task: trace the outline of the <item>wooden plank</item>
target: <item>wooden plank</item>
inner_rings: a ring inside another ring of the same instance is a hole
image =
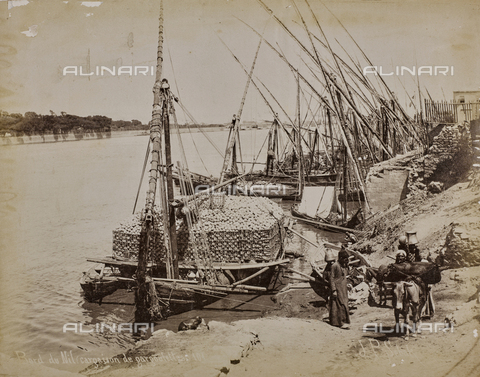
[[[155,281],[156,281],[175,282],[187,284],[198,284],[199,282],[200,281],[194,280],[189,280],[175,279],[161,278],[157,278],[153,277],[155,278],[151,278]]]
[[[269,270],[270,267],[264,267],[264,268],[247,277],[232,284],[233,288],[234,287],[241,284],[246,282],[263,273]]]
[[[194,284],[199,284],[199,282],[195,280],[190,281],[188,280],[175,279],[159,278],[152,278],[153,281],[161,281],[175,283]],[[118,280],[131,281],[135,281],[135,280],[131,278],[121,277],[117,277]]]
[[[290,290],[303,289],[311,289],[311,287],[309,283],[290,283],[286,286],[275,295],[274,297],[277,297],[290,291]]]
[[[294,283],[289,285],[289,290],[296,289],[311,289],[311,287],[309,283]]]
[[[289,230],[296,235],[305,240],[305,241],[318,248],[320,248],[320,245],[312,241],[311,241],[298,232],[289,227]]]
[[[225,295],[228,293],[251,293],[251,291],[265,291],[268,290],[264,287],[260,287],[244,285],[236,287],[229,286],[225,286],[217,285],[219,286],[205,285],[183,285],[179,283],[171,284],[167,282],[160,282],[156,281],[155,284],[158,285],[162,285],[170,288],[174,288],[183,289],[188,291],[203,292],[209,294],[216,294],[220,293]]]
[[[338,251],[341,250],[341,246],[336,245],[331,243],[325,242],[323,243],[325,247]]]
[[[194,300],[188,300],[176,299],[165,297],[160,297],[159,299],[163,301],[167,301],[172,303],[181,304],[194,304],[197,302]]]
[[[265,287],[261,287],[246,285],[239,285],[235,288],[251,290],[256,291],[267,291],[267,288]]]
[[[360,260],[362,264],[367,265],[365,266],[370,267],[372,266],[370,262],[360,253],[354,250],[348,248],[344,248],[349,252],[352,253],[355,257],[356,258]],[[337,251],[341,250],[341,246],[337,246],[337,245],[326,242],[324,244],[325,247],[330,248]]]
[[[284,268],[288,271],[296,273],[304,277],[310,281],[316,281],[316,279],[311,276],[299,271],[295,270],[291,268]]]
[[[291,216],[295,219],[305,222],[317,225],[328,229],[332,229],[339,230],[344,232],[348,232],[358,234],[362,234],[366,232],[362,231],[361,231],[344,227],[330,224],[322,222],[310,220],[295,216]]]
[[[261,268],[284,264],[290,262],[290,259],[281,259],[281,260],[269,262],[261,263],[212,263],[214,269],[221,270],[236,270],[257,268],[259,269]],[[182,264],[178,267],[188,269],[205,269],[204,265],[196,265],[198,266]]]
[[[296,277],[292,276],[288,276],[284,275],[284,277],[292,280],[296,280],[302,282],[309,282],[310,280],[303,278]]]
[[[220,292],[220,290],[214,287],[210,286],[196,285],[198,286],[192,285],[183,285],[179,283],[172,283],[161,281],[154,281],[155,285],[162,286],[169,288],[173,290],[181,290],[187,292],[193,293],[208,294],[217,294],[226,295],[226,292]],[[248,293],[246,291],[241,293]]]
[[[87,258],[88,263],[89,262],[98,263],[103,263],[107,265],[114,266],[130,266],[137,267],[138,263],[139,262],[133,261],[122,261],[116,260],[110,257],[105,257],[107,258]],[[152,263],[148,263],[146,267],[152,267]]]
[[[213,269],[220,270],[230,270],[253,269],[260,269],[265,267],[269,267],[282,264],[289,263],[291,259],[282,259],[276,261],[261,263],[222,263],[216,262],[212,263]],[[87,258],[87,262],[100,263],[112,266],[131,266],[136,267],[138,262],[130,261],[122,261],[116,260],[110,257],[105,258]],[[197,265],[179,264],[179,268],[184,269],[206,269],[208,268],[202,265]],[[151,262],[146,266],[152,267]]]

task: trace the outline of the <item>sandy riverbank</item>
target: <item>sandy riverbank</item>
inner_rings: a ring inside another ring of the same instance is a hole
[[[478,376],[479,329],[480,306],[474,299],[467,303],[468,299],[474,297],[480,278],[480,267],[443,270],[442,281],[434,286],[433,290],[436,306],[435,317],[423,323],[442,323],[453,311],[456,322],[451,330],[443,332],[441,326],[431,333],[427,331],[407,341],[400,336],[362,331],[366,323],[381,323],[388,329],[394,322],[392,307],[379,307],[373,304],[363,303],[354,312],[350,331],[332,327],[322,319],[327,315],[324,301],[310,289],[292,290],[276,302],[276,307],[259,319],[238,321],[231,324],[209,322],[210,329],[176,333],[160,330],[149,339],[139,343],[135,349],[123,355],[121,363],[88,367],[83,373],[107,377],[124,376],[295,376],[414,376]],[[477,185],[471,185],[472,179],[453,186],[440,194],[417,197],[415,210],[408,212],[408,219],[395,227],[394,232],[400,234],[407,229],[417,229],[423,255],[436,252],[443,247],[451,223],[468,224],[479,222],[480,192]],[[374,265],[390,262],[387,257],[393,250],[393,239],[378,237],[370,241],[378,251],[368,256]]]
[[[112,365],[92,366],[82,373],[107,377],[124,376],[246,376],[405,376],[410,375],[435,376],[475,376],[478,362],[477,356],[480,349],[476,330],[480,330],[478,319],[480,305],[474,301],[462,306],[472,292],[472,282],[479,277],[480,267],[454,273],[447,271],[434,291],[437,308],[433,321],[441,322],[450,311],[455,311],[460,324],[454,326],[452,331],[425,332],[407,341],[398,336],[363,332],[363,326],[367,323],[383,323],[387,327],[393,324],[393,310],[389,307],[377,307],[366,304],[359,306],[352,315],[351,330],[342,330],[331,326],[321,319],[326,315],[323,301],[310,290],[292,291],[275,312],[268,313],[264,318],[234,322],[230,325],[219,322],[209,322],[210,329],[175,333],[164,330],[156,332],[152,338],[137,345],[136,349],[126,354],[121,364]],[[286,312],[283,307],[287,301],[290,307]]]

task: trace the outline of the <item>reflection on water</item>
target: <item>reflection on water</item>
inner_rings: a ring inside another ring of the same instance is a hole
[[[148,136],[128,137],[42,144],[3,146],[0,150],[0,248],[2,259],[0,274],[0,292],[3,304],[0,309],[1,333],[0,352],[13,356],[22,351],[27,357],[48,360],[50,355],[61,359],[62,353],[71,351],[74,357],[107,357],[121,353],[133,343],[128,334],[63,332],[63,325],[70,323],[82,323],[84,329],[93,329],[97,323],[122,323],[132,321],[134,312],[133,293],[119,290],[100,305],[87,303],[82,298],[79,280],[83,272],[90,268],[87,258],[111,255],[112,230],[131,214],[141,174]],[[272,304],[268,296],[231,295],[201,311],[200,315],[209,320],[229,321],[257,317]],[[182,135],[190,170],[203,174],[219,175],[222,160],[200,133],[186,134]],[[343,235],[318,230],[307,225],[296,224],[295,229],[316,243],[342,241]],[[245,161],[258,153],[253,146],[260,147],[268,130],[243,130]],[[296,237],[289,241],[288,248],[307,255],[316,252],[314,246]],[[181,320],[198,314],[189,312],[160,323],[159,327],[175,330]],[[208,133],[218,146],[225,145],[228,132],[217,131]],[[309,261],[296,259],[293,265],[295,269],[310,272]],[[76,371],[83,369],[86,365],[64,363],[51,366]],[[146,184],[144,183],[138,203],[145,202]],[[292,202],[282,202],[283,209],[288,213]],[[180,159],[179,149],[174,149],[173,162]],[[202,158],[198,158],[197,149],[202,150]]]

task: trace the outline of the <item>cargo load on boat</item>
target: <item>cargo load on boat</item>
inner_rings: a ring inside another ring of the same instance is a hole
[[[267,198],[217,195],[209,195],[199,200],[195,209],[198,213],[196,221],[191,225],[190,231],[185,219],[177,221],[177,240],[179,260],[186,262],[195,262],[207,255],[211,262],[230,262],[271,261],[276,259],[282,247],[284,229],[283,225],[285,216],[282,209],[278,205]],[[136,214],[120,224],[113,232],[113,258],[137,261],[140,242],[141,221],[140,214]],[[165,260],[166,252],[163,233],[164,231],[161,213],[155,212],[155,226],[151,233],[149,248],[157,260]]]
[[[196,253],[202,254],[207,252],[205,244],[201,242],[202,237],[206,236],[209,255],[213,262],[224,262],[271,261],[276,259],[282,247],[284,214],[282,209],[278,205],[267,198],[259,197],[225,196],[223,195],[218,198],[216,206],[209,205],[208,200],[201,204],[199,210],[199,221],[193,225],[191,232],[181,232],[178,237],[179,256],[186,261],[196,261]]]
[[[133,261],[137,261],[140,244],[141,220],[141,213],[137,213],[122,221],[117,228],[113,230],[113,257],[119,259],[128,259]],[[148,250],[150,255],[161,255],[165,253],[164,239],[163,234],[163,222],[162,217],[157,206],[157,210],[154,214],[154,219],[155,227],[151,232],[151,237]]]

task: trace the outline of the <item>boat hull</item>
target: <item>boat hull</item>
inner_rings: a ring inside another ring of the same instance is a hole
[[[120,281],[115,277],[111,277],[107,276],[105,277],[93,276],[88,272],[81,277],[80,285],[83,291],[85,299],[89,302],[101,302],[103,298],[112,294],[119,289],[127,288],[126,284]]]
[[[292,215],[293,216],[297,219],[302,220],[302,219],[315,222],[319,223],[317,224],[312,224],[312,226],[322,229],[326,226],[331,225],[336,225],[341,226],[344,224],[338,224],[330,222],[325,219],[317,217],[313,217],[299,211],[298,208],[298,204],[293,204],[290,210]],[[325,223],[325,226],[321,225]]]
[[[160,306],[164,308],[164,313],[177,314],[195,309],[199,309],[225,297],[231,293],[252,293],[259,294],[267,292],[279,264],[288,262],[288,258],[277,262],[263,263],[222,264],[223,268],[219,266],[213,266],[219,284],[213,286],[197,284],[193,281],[158,278],[153,278]],[[131,262],[123,261],[116,261],[112,259],[109,263],[106,259],[102,271],[106,268],[110,273],[102,277],[93,269],[83,276],[80,283],[85,299],[90,302],[97,302],[101,303],[104,298],[112,294],[119,289],[128,289],[133,292],[136,288],[136,282],[133,278]],[[182,264],[183,275],[192,270],[192,266]],[[244,281],[248,282],[248,286],[240,284]],[[156,270],[161,272],[162,268]]]

